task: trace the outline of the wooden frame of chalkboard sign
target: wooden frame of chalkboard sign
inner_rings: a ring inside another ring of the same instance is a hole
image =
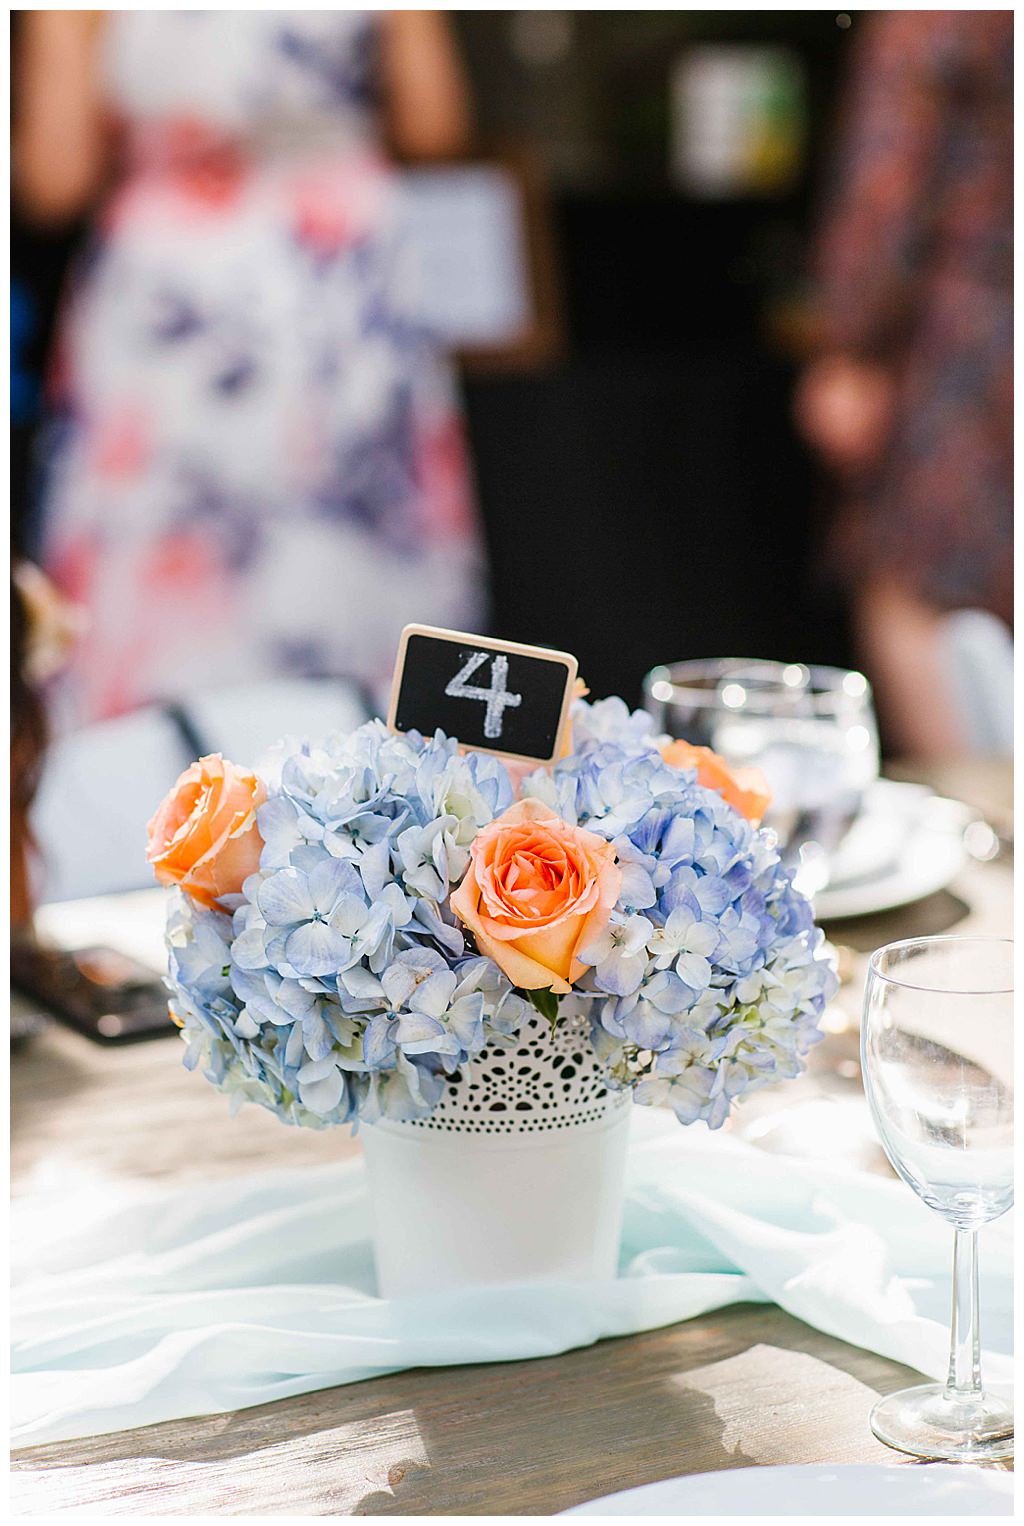
[[[470,749],[513,760],[543,765],[553,763],[560,754],[578,669],[577,658],[565,652],[419,624],[409,624],[401,633],[386,724],[396,734],[416,731],[429,736],[438,728]]]

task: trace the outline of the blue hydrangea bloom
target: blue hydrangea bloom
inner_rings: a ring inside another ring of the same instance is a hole
[[[474,835],[513,803],[513,784],[501,760],[461,751],[453,737],[394,736],[377,720],[316,747],[304,744],[284,750],[257,819],[264,842],[260,864],[226,914],[208,910],[178,892],[172,899],[167,928],[171,1006],[186,1040],[185,1060],[231,1097],[233,1106],[256,1101],[290,1123],[310,1127],[430,1115],[452,1074],[488,1044],[513,1038],[531,1009],[491,960],[478,955],[449,908],[449,895],[466,871]],[[584,1005],[611,1087],[633,1087],[636,1102],[669,1104],[681,1120],[722,1124],[735,1098],[769,1081],[797,1074],[837,982],[807,901],[795,891],[768,832],[756,831],[717,795],[661,760],[649,718],[614,700],[573,706],[573,753],[552,768],[534,772],[521,789],[613,843],[622,874],[621,892],[609,926],[581,955],[589,970],[568,1001]]]
[[[257,818],[264,844],[259,871],[248,879],[230,919],[175,894],[168,923],[170,1001],[187,1041],[186,1060],[239,1102],[256,1100],[290,1123],[318,1127],[366,1118],[423,1116],[433,1110],[449,1075],[487,1043],[516,1033],[528,1007],[497,968],[470,949],[448,906],[449,893],[465,872],[474,835],[513,802],[512,781],[500,760],[461,754],[453,738],[392,735],[375,721],[318,748],[304,746],[286,755]]]
[[[574,732],[575,752],[550,772],[533,774],[527,786],[566,817],[611,840],[623,869],[622,891],[608,928],[580,958],[592,968],[578,988],[591,995],[591,1033],[614,1086],[633,1087],[636,1102],[669,1104],[683,1123],[702,1119],[714,1128],[723,1123],[735,1098],[767,1083],[799,1074],[807,1050],[820,1038],[819,1018],[839,983],[809,905],[781,864],[772,833],[755,829],[716,793],[698,785],[695,772],[665,765],[644,717],[631,716],[619,700],[586,709]]]

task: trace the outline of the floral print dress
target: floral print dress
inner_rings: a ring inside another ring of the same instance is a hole
[[[881,573],[899,579],[940,610],[979,606],[1012,624],[1012,242],[1013,14],[1006,11],[866,12],[855,64],[831,211],[818,254],[827,341],[833,349],[889,367],[897,389],[892,424],[883,456],[853,489],[836,528],[835,561],[849,579]]]
[[[388,679],[401,626],[412,618],[473,629],[481,619],[482,573],[461,423],[450,373],[417,316],[416,262],[403,235],[401,186],[379,146],[378,24],[369,12],[110,12],[103,25],[107,97],[123,125],[124,166],[69,295],[59,335],[44,506],[45,562],[58,584],[87,610],[91,626],[67,677],[70,716],[81,723],[212,686],[283,674],[339,674],[376,687]]]

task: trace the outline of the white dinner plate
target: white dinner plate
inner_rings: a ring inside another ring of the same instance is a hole
[[[920,785],[880,779],[867,791],[860,814],[831,860],[829,884],[814,896],[815,918],[824,921],[860,916],[907,905],[945,888],[962,868],[967,856],[963,832],[977,814],[963,803],[938,796]]]
[[[33,919],[36,931],[41,937],[63,948],[74,949],[92,944],[109,945],[132,957],[161,975],[166,974],[167,960],[164,933],[170,890],[155,885],[150,889],[65,901],[45,903],[37,908]]]
[[[971,1466],[941,1464],[905,1465],[795,1465],[735,1468],[672,1479],[613,1494],[567,1510],[562,1514],[590,1516],[812,1515],[829,1516],[873,1515],[974,1516],[1010,1515],[1013,1511],[1013,1476],[1007,1472]]]

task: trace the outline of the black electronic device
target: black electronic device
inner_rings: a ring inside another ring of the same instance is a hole
[[[120,1044],[176,1033],[168,1009],[168,992],[152,969],[110,947],[92,946],[76,950],[64,950],[21,939],[11,946],[11,986],[96,1043]]]

